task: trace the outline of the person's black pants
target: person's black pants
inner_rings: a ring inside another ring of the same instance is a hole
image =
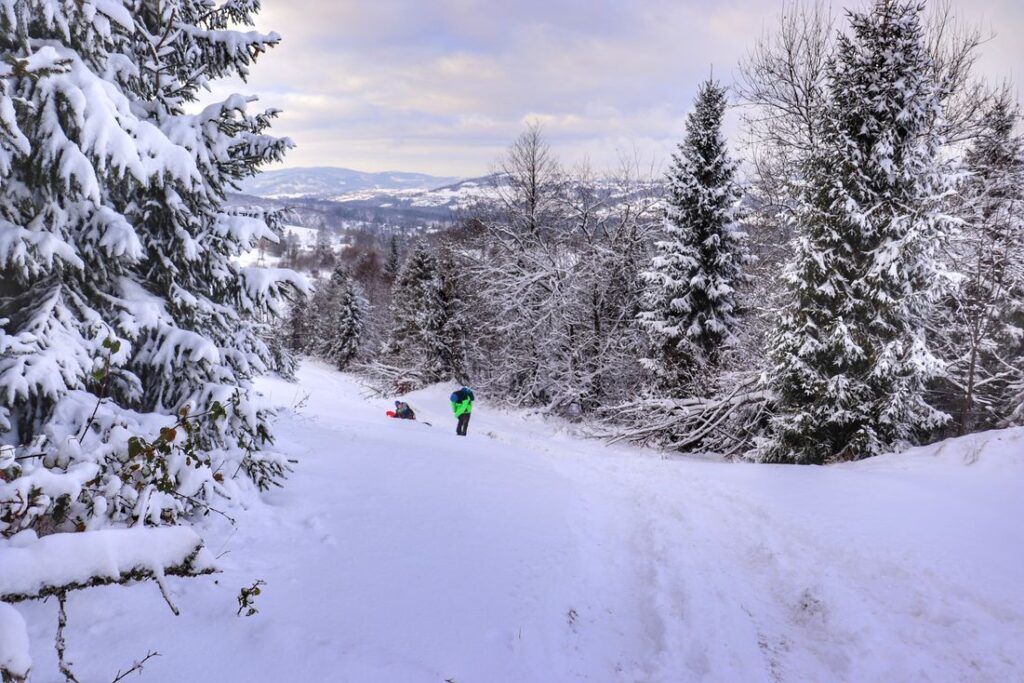
[[[457,435],[465,436],[467,433],[468,426],[470,419],[471,413],[464,413],[458,416],[457,430],[456,431]]]

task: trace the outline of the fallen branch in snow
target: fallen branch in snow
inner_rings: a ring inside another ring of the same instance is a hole
[[[372,382],[365,387],[373,394],[379,396],[409,393],[430,383],[416,371],[386,364],[380,361],[374,361],[360,366],[355,369]]]
[[[307,407],[311,395],[307,390],[302,392],[298,392],[289,409],[292,413],[300,413]]]
[[[772,398],[771,392],[762,387],[757,375],[747,375],[736,382],[728,393],[712,397],[694,397],[679,399],[644,399],[603,409],[600,413],[611,429],[594,435],[611,443],[628,442],[644,445],[655,444],[671,450],[688,451],[701,450],[731,456],[752,450]]]
[[[262,580],[257,580],[249,587],[242,587],[237,600],[239,604],[239,608],[236,615],[241,616],[244,610],[246,616],[252,616],[258,613],[258,609],[255,606],[255,598],[261,594],[261,587],[267,584]]]

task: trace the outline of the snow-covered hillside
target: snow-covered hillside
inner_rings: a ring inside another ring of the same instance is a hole
[[[265,254],[258,246],[240,255],[238,259],[239,264],[243,266],[254,266],[277,267],[281,258]],[[282,231],[283,235],[292,237],[301,248],[312,249],[316,242],[318,230],[299,226],[285,225]],[[333,241],[335,236],[329,233]],[[335,245],[336,248],[341,245]]]
[[[268,198],[327,197],[344,193],[377,190],[429,189],[453,183],[457,178],[405,172],[382,172],[372,173],[332,167],[307,167],[266,171],[255,177],[244,180],[241,188],[244,193]]]
[[[109,680],[133,658],[158,649],[141,679],[151,683],[187,681],[388,681],[392,682],[709,681],[1010,681],[1024,678],[1024,525],[1024,429],[985,433],[905,453],[834,467],[766,466],[674,457],[580,440],[560,424],[479,402],[466,439],[455,437],[444,385],[407,396],[422,422],[387,420],[388,400],[372,398],[353,378],[307,363],[296,384],[264,379],[262,388],[278,405],[294,407],[277,422],[278,447],[300,461],[287,488],[266,495],[264,504],[239,515],[237,531],[213,514],[203,532],[224,573],[209,578],[167,581],[183,616],[172,617],[153,584],[96,589],[70,595],[69,653],[82,681]],[[55,680],[54,604],[26,604],[37,680]],[[239,588],[266,580],[253,617],[235,617]]]
[[[507,179],[499,174],[467,179],[437,187],[414,189],[371,189],[341,193],[329,199],[341,205],[411,210],[442,209],[455,213],[472,210],[483,205],[500,203],[502,193],[497,187],[508,183]],[[636,193],[658,195],[664,191],[660,181],[640,183],[625,192],[614,180],[589,179],[589,186],[595,194],[606,201],[606,210],[635,197]]]
[[[361,191],[347,192],[331,197],[332,202],[349,205],[353,204],[385,208],[432,209],[444,209],[452,211],[468,210],[482,203],[495,201],[497,197],[494,177],[484,177],[465,180],[434,188],[406,189],[369,189]]]

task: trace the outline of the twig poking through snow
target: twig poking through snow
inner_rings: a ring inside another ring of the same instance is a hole
[[[133,663],[133,666],[124,672],[123,673],[119,670],[116,676],[111,683],[118,683],[132,673],[137,672],[141,673],[146,662],[153,657],[162,656],[157,651],[150,651],[144,658]]]

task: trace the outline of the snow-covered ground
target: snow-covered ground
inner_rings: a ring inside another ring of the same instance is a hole
[[[215,514],[202,532],[224,572],[209,578],[167,581],[183,616],[171,616],[154,584],[89,590],[70,596],[69,653],[82,681],[105,680],[149,650],[159,650],[140,681],[560,682],[567,681],[944,681],[1024,681],[1024,429],[993,432],[859,463],[825,468],[734,464],[605,446],[575,437],[560,424],[478,403],[467,438],[456,437],[447,402],[451,387],[436,387],[407,397],[425,423],[386,419],[389,400],[368,398],[354,379],[308,363],[296,384],[267,379],[261,386],[279,405],[294,406],[308,392],[304,405],[278,421],[278,446],[300,461],[288,486],[238,516],[237,531]],[[18,605],[31,625],[36,681],[58,680],[52,647],[55,604]],[[235,617],[239,588],[266,580],[255,617]]]
[[[261,266],[273,268],[278,266],[281,259],[265,253],[261,254],[258,247],[241,254],[238,258],[239,264],[243,266]],[[299,246],[305,249],[310,249],[316,244],[317,234],[316,229],[288,225],[283,227],[283,232],[290,235],[297,240]]]

